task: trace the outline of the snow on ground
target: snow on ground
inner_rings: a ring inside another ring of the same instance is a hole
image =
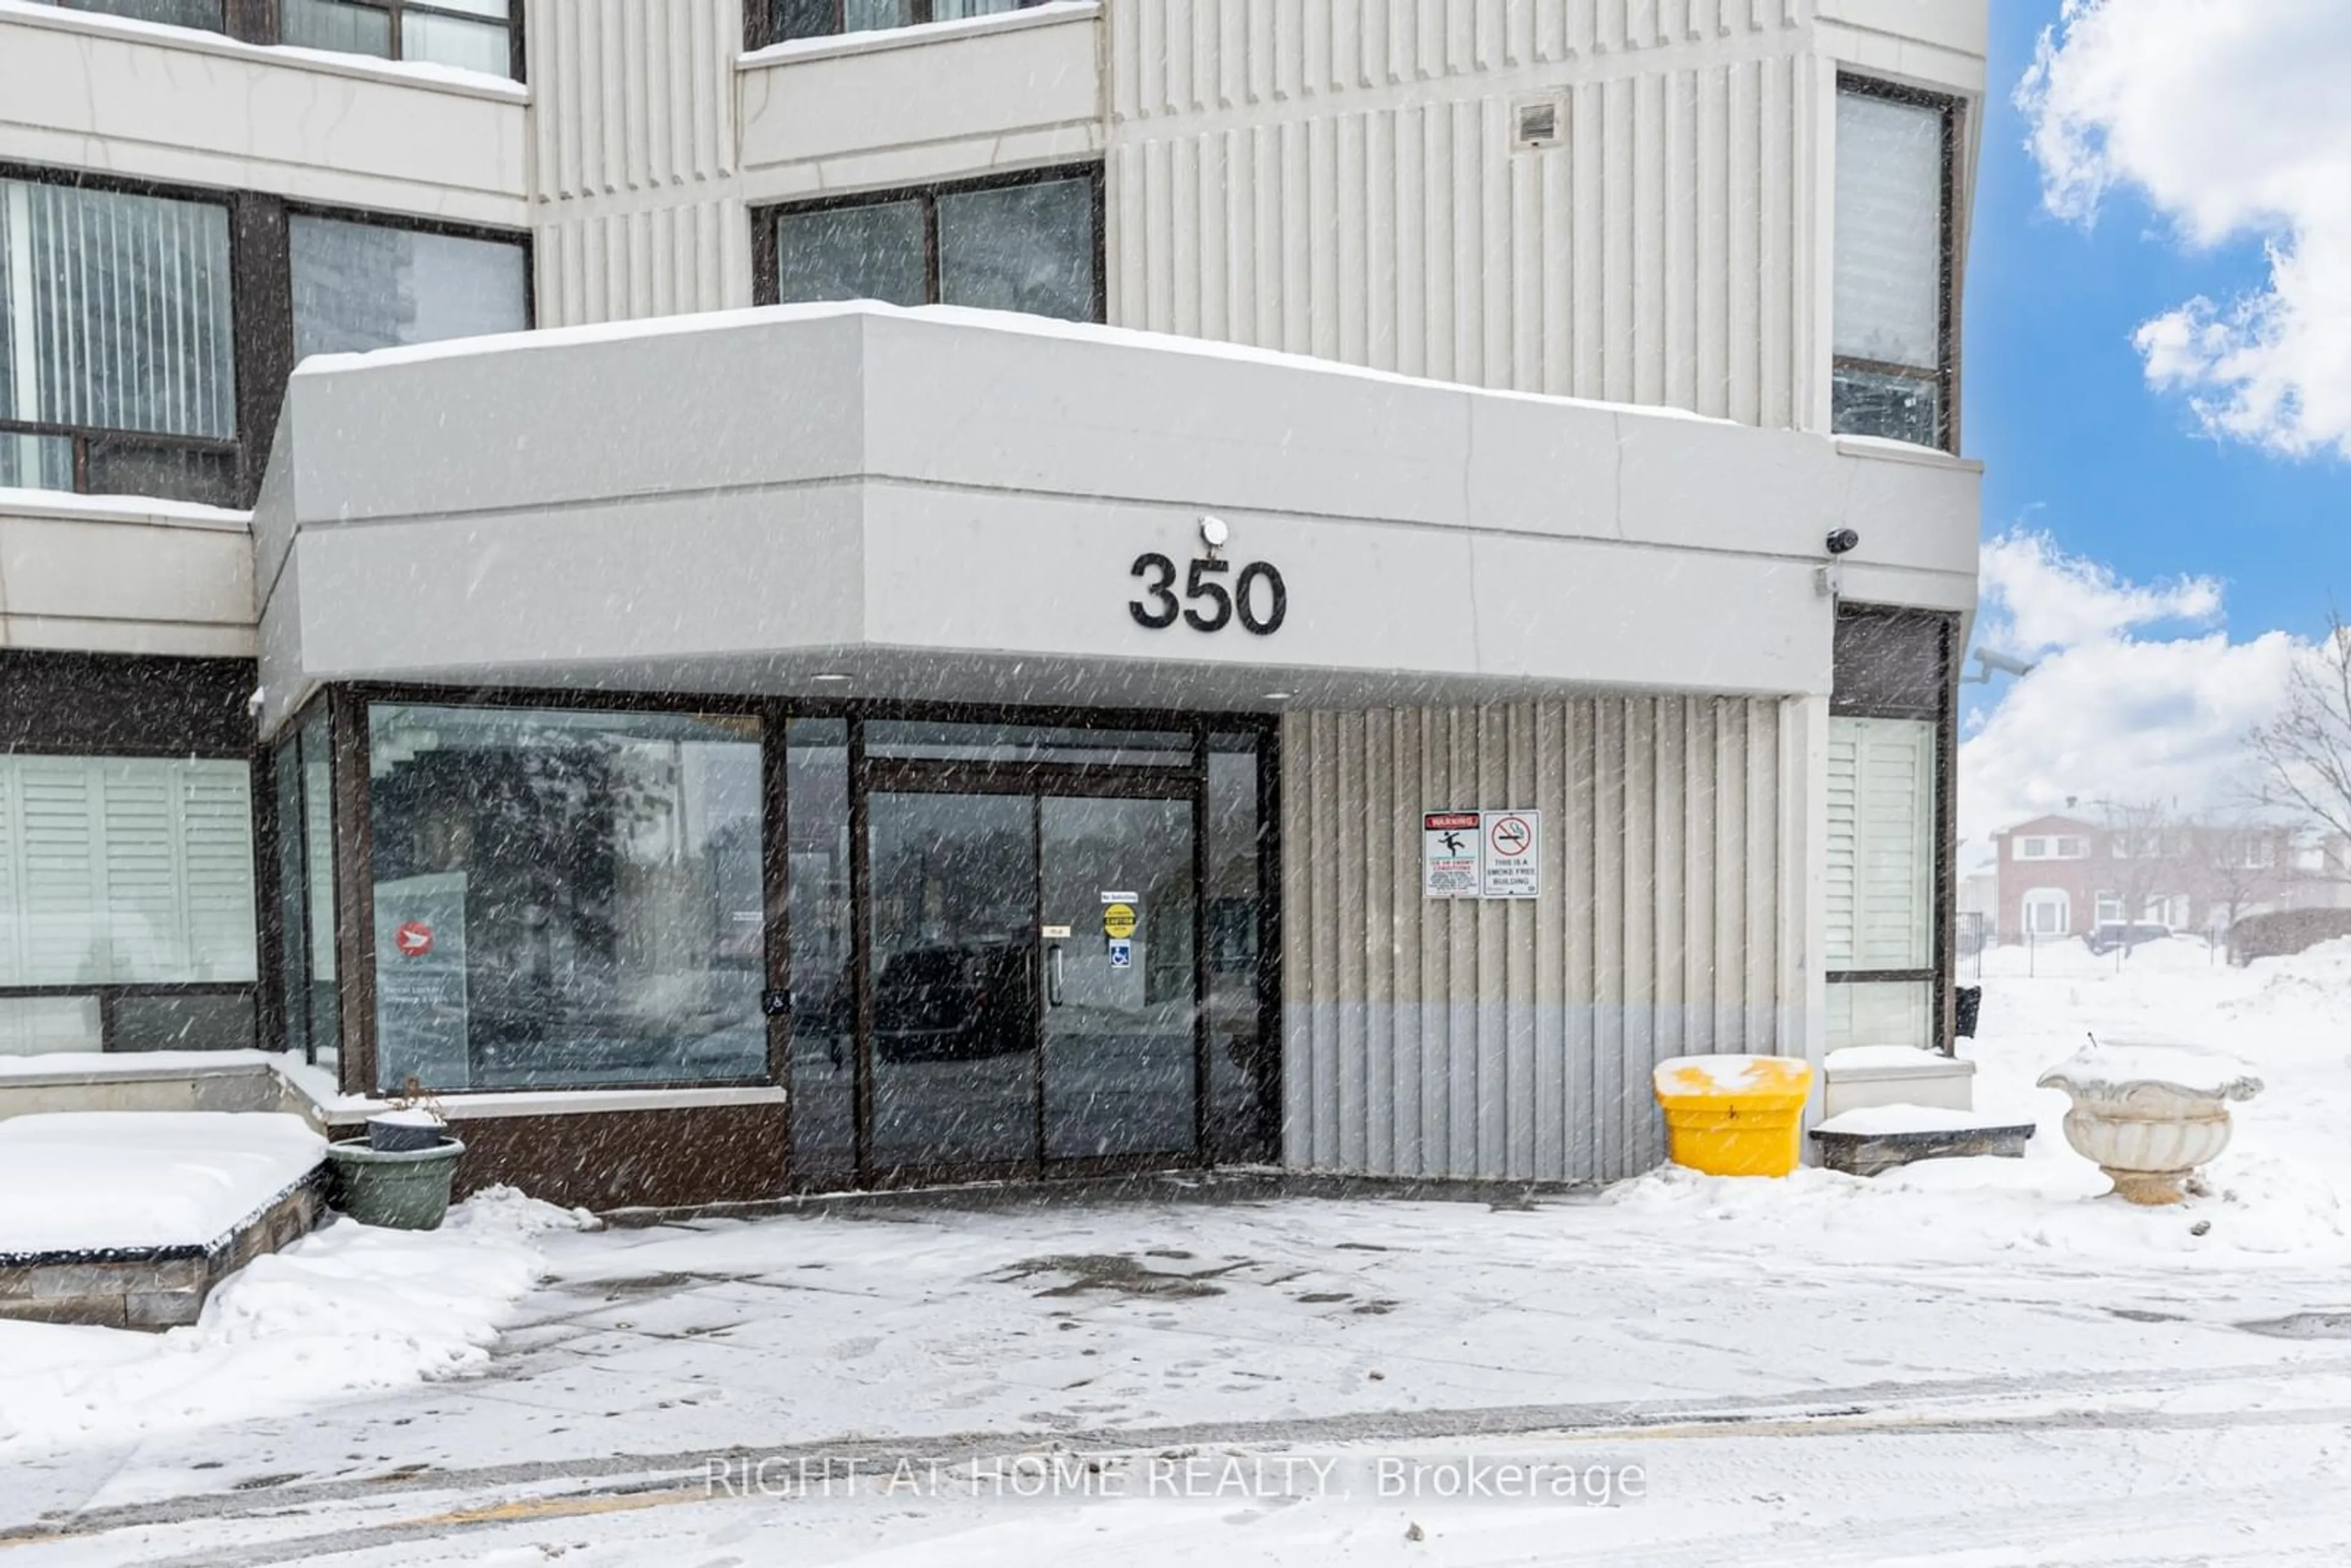
[[[2095,960],[2077,946],[1988,954],[1977,1108],[2041,1127],[2027,1159],[1935,1161],[1868,1182],[1813,1169],[1780,1183],[1661,1172],[1597,1193],[1519,1203],[1192,1195],[1075,1203],[1043,1195],[829,1207],[782,1218],[503,1238],[479,1256],[339,1225],[305,1247],[329,1261],[340,1234],[377,1317],[340,1340],[316,1320],[284,1339],[308,1361],[202,1342],[213,1385],[162,1379],[160,1353],[110,1364],[120,1335],[89,1353],[77,1397],[30,1401],[0,1344],[0,1413],[37,1411],[0,1497],[0,1534],[37,1521],[84,1532],[26,1547],[26,1563],[311,1562],[369,1563],[983,1563],[1401,1562],[2335,1563],[2351,1553],[2351,1343],[2326,1334],[2351,1321],[2343,1129],[2351,1114],[2351,943],[2237,971],[2181,941]],[[1309,1456],[1362,1467],[1401,1452],[1641,1463],[1648,1498],[1608,1509],[1346,1498],[1025,1501],[995,1495],[712,1495],[709,1459],[908,1449],[1030,1456]],[[2228,1051],[2265,1079],[2203,1195],[2175,1209],[2135,1209],[2063,1143],[2064,1096],[2033,1082],[2095,1035]],[[388,1393],[353,1399],[381,1354]],[[417,1385],[423,1366],[467,1375]]]
[[[552,1228],[578,1225],[579,1216],[497,1188],[458,1207],[440,1232],[413,1233],[374,1228],[340,1218],[281,1252],[263,1257],[226,1281],[208,1298],[198,1323],[160,1333],[0,1320],[0,1465],[24,1453],[131,1441],[160,1432],[223,1424],[481,1369],[506,1311],[528,1291],[542,1269],[536,1239]]]
[[[298,1116],[276,1113],[92,1112],[24,1114],[0,1122],[0,1256],[47,1251],[203,1246],[217,1242],[305,1178],[323,1159],[326,1141]]]

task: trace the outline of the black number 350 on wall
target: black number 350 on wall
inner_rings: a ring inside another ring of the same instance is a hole
[[[1241,567],[1229,590],[1217,578],[1233,570],[1231,562],[1218,559],[1196,559],[1190,562],[1180,605],[1176,591],[1176,568],[1171,558],[1157,552],[1144,552],[1134,559],[1130,575],[1145,580],[1143,599],[1130,601],[1128,607],[1136,623],[1148,629],[1166,629],[1180,617],[1201,632],[1217,632],[1237,618],[1243,628],[1255,635],[1269,636],[1281,626],[1287,612],[1286,586],[1279,570],[1272,564],[1259,560]]]

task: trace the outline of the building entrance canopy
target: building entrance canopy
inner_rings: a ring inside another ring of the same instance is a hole
[[[776,308],[309,360],[293,377],[256,518],[267,729],[323,683],[388,680],[1221,708],[1478,699],[1579,687],[1821,695],[1830,689],[1832,605],[1823,539],[1850,527],[1863,542],[1839,563],[1844,594],[1964,610],[1972,604],[1978,485],[1974,465],[1922,450],[1743,426],[1664,411],[1480,391],[1210,344],[997,314],[852,304]]]

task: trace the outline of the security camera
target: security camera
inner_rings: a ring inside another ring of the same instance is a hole
[[[2020,677],[2029,674],[2036,668],[2036,664],[1989,650],[1978,649],[1973,655],[1978,664],[1988,670]]]
[[[1828,534],[1825,540],[1826,551],[1833,556],[1841,556],[1855,549],[1860,542],[1860,536],[1854,528],[1846,528],[1834,530]]]

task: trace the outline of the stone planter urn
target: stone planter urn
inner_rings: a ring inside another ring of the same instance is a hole
[[[2094,1042],[2089,1048],[2043,1074],[2039,1086],[2064,1090],[2073,1103],[2063,1123],[2067,1142],[2113,1180],[2116,1193],[2134,1204],[2158,1205],[2180,1202],[2187,1177],[2227,1149],[2232,1131],[2229,1102],[2250,1100],[2263,1085],[2243,1063],[2222,1055],[2185,1047]]]

